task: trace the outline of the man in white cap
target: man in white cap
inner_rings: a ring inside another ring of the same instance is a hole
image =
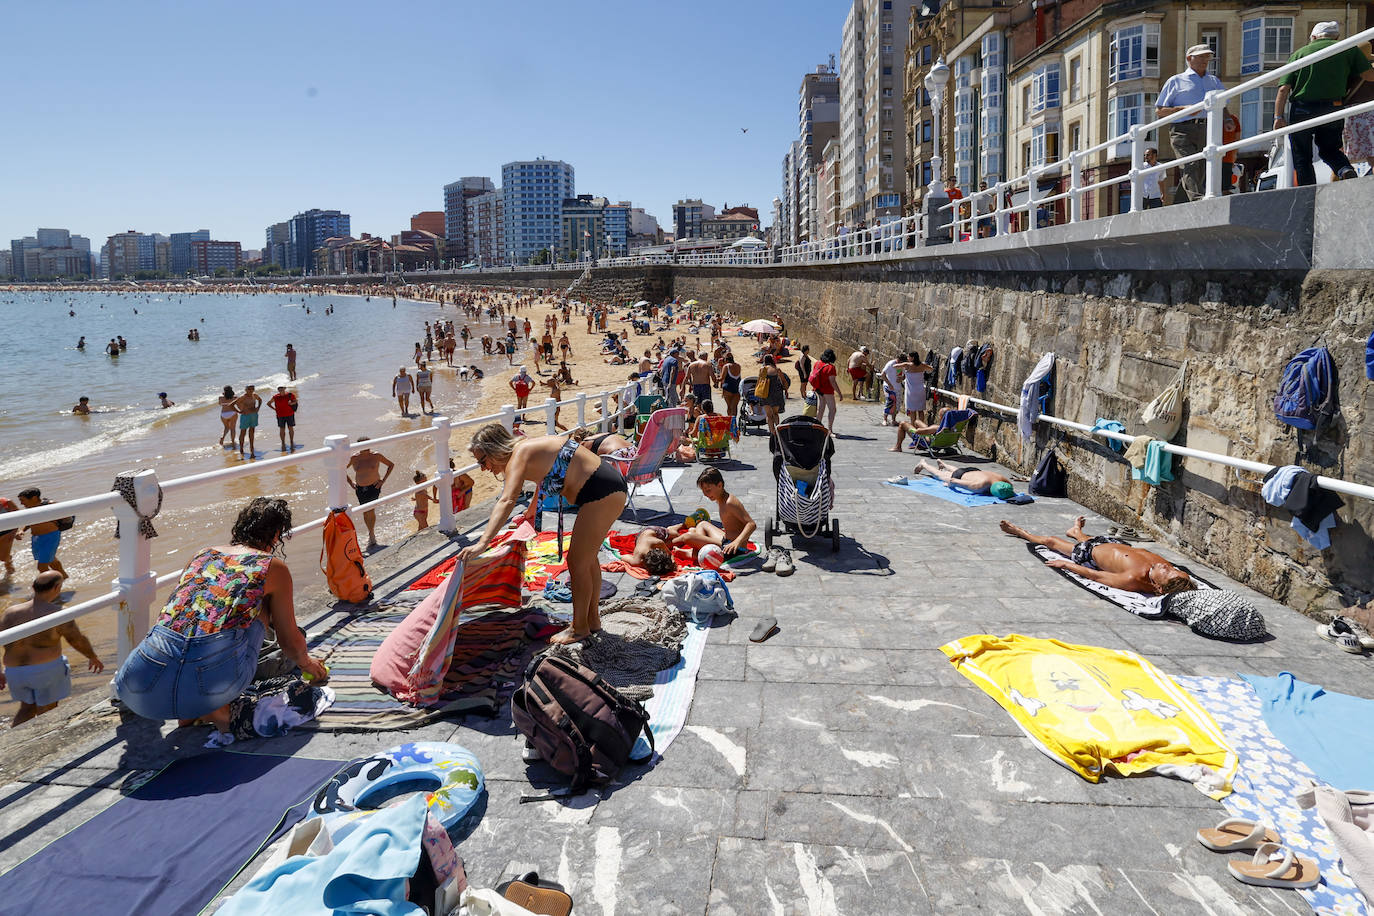
[[[1276,95],[1274,129],[1283,128],[1287,122],[1283,115],[1286,104],[1290,105],[1289,117],[1295,123],[1322,116],[1337,110],[1343,104],[1351,79],[1358,77],[1366,81],[1374,81],[1374,68],[1357,46],[1316,62],[1284,76]],[[1293,132],[1289,136],[1290,152],[1298,186],[1313,185],[1316,181],[1313,159],[1313,142],[1322,160],[1329,166],[1338,180],[1356,177],[1356,172],[1341,148],[1344,120],[1334,120],[1318,126]],[[1334,21],[1318,22],[1312,31],[1310,43],[1294,52],[1289,59],[1290,63],[1328,47],[1340,38],[1340,25]]]
[[[1225,86],[1217,77],[1207,72],[1213,56],[1213,50],[1206,43],[1189,47],[1186,53],[1187,67],[1180,73],[1170,77],[1165,83],[1156,101],[1156,116],[1162,118],[1204,100],[1208,92],[1225,90]],[[1170,144],[1177,158],[1203,151],[1206,145],[1206,111],[1200,109],[1183,119],[1172,122],[1169,127]],[[1204,159],[1198,159],[1183,165],[1181,186],[1192,200],[1200,199],[1205,194]]]

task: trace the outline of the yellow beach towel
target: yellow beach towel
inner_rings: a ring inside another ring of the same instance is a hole
[[[1229,795],[1238,760],[1211,716],[1178,684],[1136,653],[1015,635],[1004,637],[973,635],[940,647],[957,669],[997,701],[1045,754],[1095,783],[1109,770],[1125,776],[1152,771],[1189,781],[1215,800]]]

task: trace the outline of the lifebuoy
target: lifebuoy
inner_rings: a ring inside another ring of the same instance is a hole
[[[386,805],[393,798],[421,791],[426,794],[429,810],[446,830],[454,829],[479,801],[485,789],[483,771],[475,756],[459,745],[442,742],[414,742],[398,746],[347,766],[318,792],[312,806],[314,813],[326,819],[336,840],[342,835],[341,827]]]

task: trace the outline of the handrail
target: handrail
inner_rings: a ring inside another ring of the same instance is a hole
[[[439,487],[439,530],[455,530],[451,494],[454,477],[477,469],[476,463],[449,469],[449,438],[453,430],[498,421],[510,428],[518,415],[544,410],[552,430],[554,409],[567,406],[578,410],[578,428],[592,427],[607,428],[625,412],[623,397],[627,384],[593,394],[581,393],[561,402],[549,399],[543,404],[519,410],[509,404],[498,413],[453,422],[445,416],[434,416],[430,426],[356,443],[341,435],[326,436],[324,447],[231,468],[173,478],[160,484],[164,496],[209,483],[249,476],[270,469],[323,461],[328,479],[326,505],[352,514],[400,500],[427,487]],[[123,526],[123,536],[119,541],[118,575],[113,590],[0,633],[0,647],[86,615],[112,607],[119,608],[117,660],[122,662],[150,628],[152,603],[158,589],[178,580],[181,569],[159,576],[151,570],[150,542],[139,529],[137,513],[118,492],[109,491],[3,514],[6,527],[20,528],[94,510],[111,511]],[[359,506],[350,506],[345,498],[348,455],[358,449],[422,436],[432,436],[435,441],[435,471],[432,477]],[[160,486],[155,470],[142,470],[134,476],[135,501],[146,510]],[[293,536],[325,526],[327,514],[293,527]],[[601,415],[589,421],[586,415],[588,399],[600,399]],[[612,396],[622,395],[622,408],[613,411],[610,406]]]
[[[1162,441],[1160,446],[1163,451],[1184,457],[1197,459],[1255,473],[1266,474],[1278,467],[1266,463],[1214,453]],[[1129,444],[1137,440],[1137,436],[1100,429],[1081,423],[1041,413],[1037,419],[1051,425]],[[1323,476],[1316,476],[1316,483],[1320,488],[1368,500],[1374,501],[1374,487]],[[969,403],[1003,412],[1015,416],[1019,415],[1019,408],[966,395],[945,389],[936,387],[935,392],[954,399],[967,398]]]

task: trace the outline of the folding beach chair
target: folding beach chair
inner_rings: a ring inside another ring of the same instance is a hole
[[[728,458],[732,441],[739,442],[739,424],[737,418],[718,415],[707,415],[699,418],[697,422],[696,437],[697,457],[704,462]]]
[[[665,406],[666,400],[662,395],[654,394],[645,394],[637,397],[634,402],[636,418],[635,432],[636,440],[641,438],[645,426],[654,412]]]
[[[634,510],[634,496],[641,485],[655,480],[659,482],[668,503],[668,513],[659,513],[652,517],[657,517],[674,512],[666,486],[662,479],[661,466],[667,454],[678,446],[685,430],[686,422],[686,408],[663,408],[654,412],[645,424],[634,458],[628,462],[617,462],[626,481],[630,486],[627,509]]]
[[[943,416],[939,427],[936,432],[928,436],[912,435],[912,445],[914,450],[933,458],[939,455],[960,455],[958,443],[969,422],[978,416],[975,410],[948,410]]]

